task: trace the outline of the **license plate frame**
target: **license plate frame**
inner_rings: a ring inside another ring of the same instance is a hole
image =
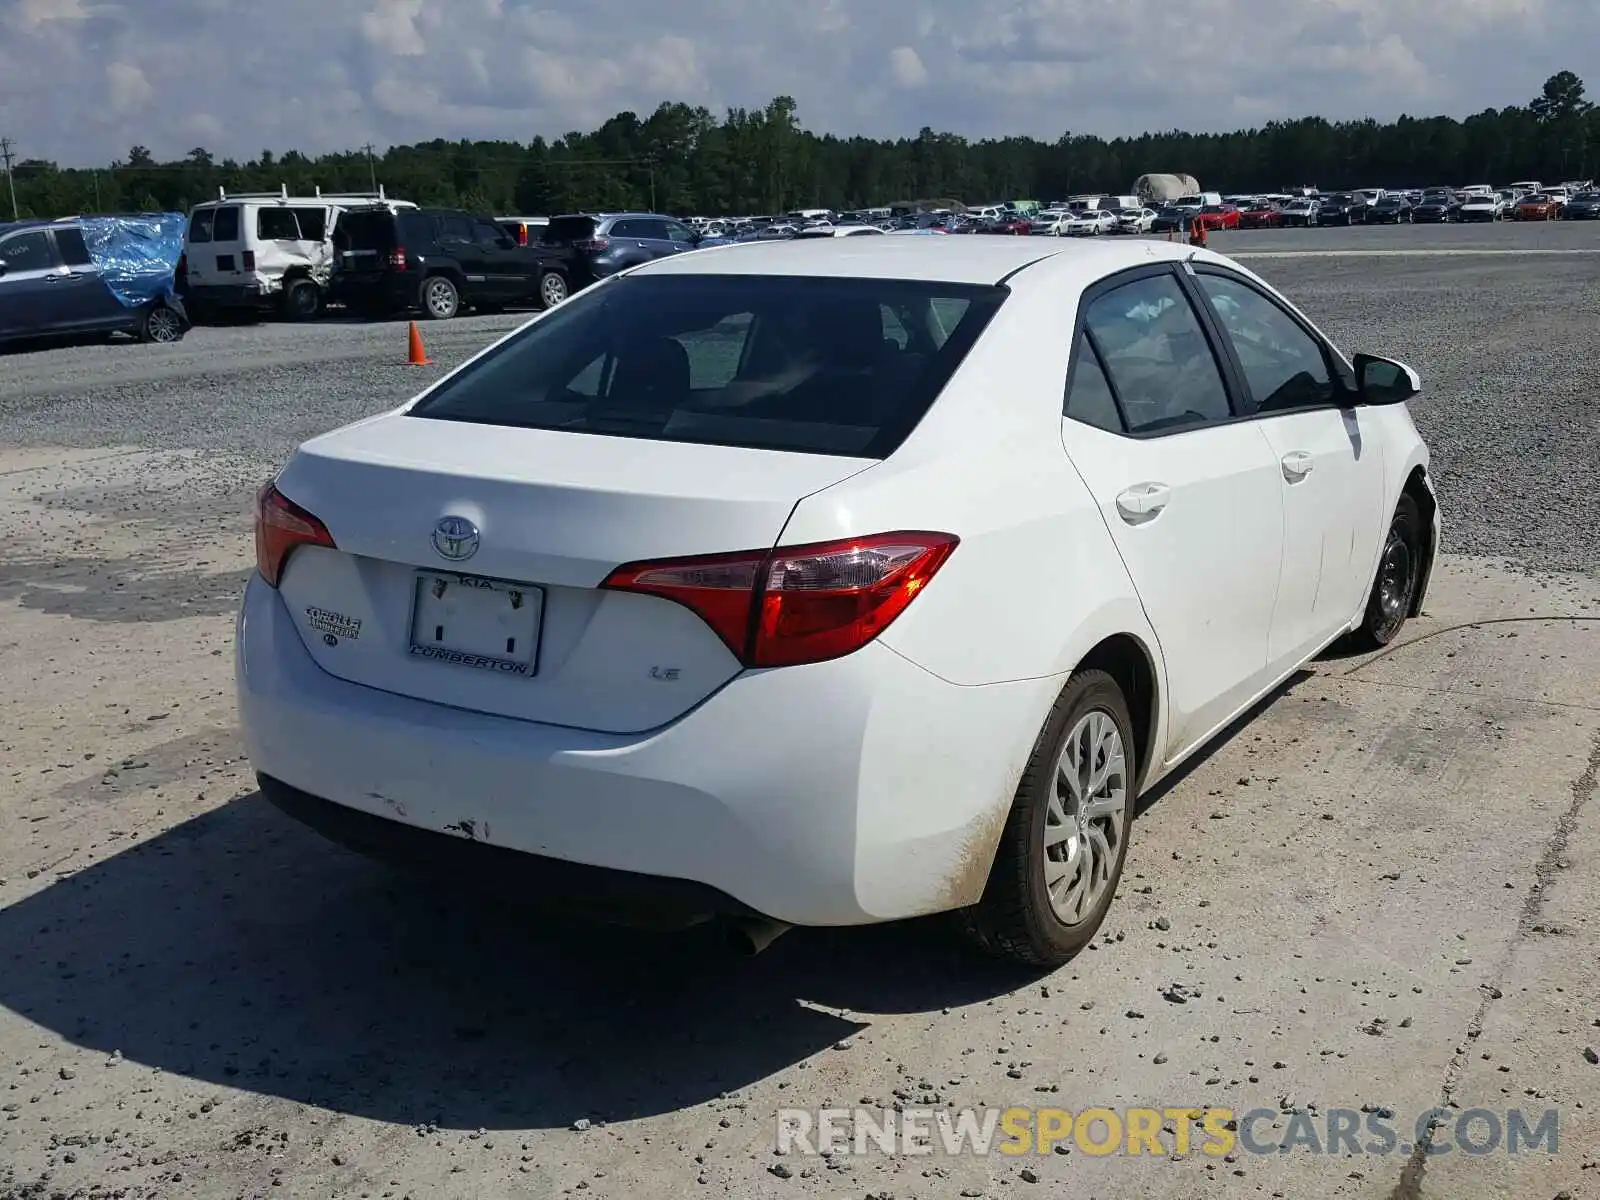
[[[542,638],[545,589],[534,584],[446,570],[421,569],[415,573],[408,636],[409,656],[501,674],[530,677],[537,675]],[[467,624],[471,632],[463,636],[452,636],[451,624]],[[497,628],[493,646],[489,645],[488,621]],[[504,644],[498,639],[504,634],[510,641]]]

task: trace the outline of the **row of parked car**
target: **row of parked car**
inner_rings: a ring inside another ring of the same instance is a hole
[[[1377,189],[1301,196],[1234,197],[1207,217],[1215,228],[1271,228],[1293,226],[1470,222],[1490,222],[1506,220],[1600,219],[1600,191],[1585,181],[1545,188],[1535,184],[1498,188],[1480,184],[1463,188],[1437,187],[1402,191]]]

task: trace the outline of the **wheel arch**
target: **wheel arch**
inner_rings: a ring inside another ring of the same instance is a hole
[[[1411,469],[1402,488],[1402,494],[1411,496],[1417,505],[1422,520],[1423,558],[1408,615],[1415,618],[1421,614],[1438,548],[1438,505],[1426,464],[1419,463]]]
[[[1105,637],[1082,657],[1072,673],[1092,669],[1102,670],[1116,681],[1124,696],[1132,724],[1137,784],[1141,787],[1150,776],[1153,764],[1159,757],[1156,750],[1162,694],[1155,658],[1143,640],[1133,634],[1124,632]]]

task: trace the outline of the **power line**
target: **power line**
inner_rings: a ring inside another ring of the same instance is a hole
[[[13,157],[12,148],[12,143],[9,138],[0,138],[0,161],[3,161],[7,180],[14,220],[19,219],[19,211],[16,196],[12,168]]]

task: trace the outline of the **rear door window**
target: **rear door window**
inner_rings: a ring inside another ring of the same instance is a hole
[[[321,207],[298,207],[287,210],[295,215],[301,239],[309,241],[324,241],[327,235],[327,226],[328,210]]]
[[[438,387],[410,411],[416,417],[616,436],[885,458],[915,427],[1007,295],[1003,287],[908,281],[750,275],[629,276],[574,297]],[[893,316],[905,341],[889,336],[885,314]]]

